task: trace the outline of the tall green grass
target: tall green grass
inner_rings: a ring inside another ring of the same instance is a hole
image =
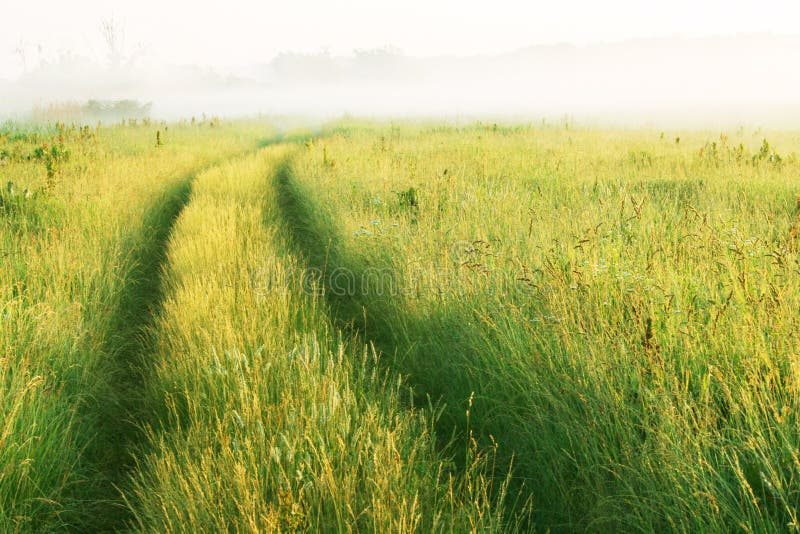
[[[309,144],[283,173],[282,188],[286,213],[293,221],[295,240],[313,266],[322,270],[337,323],[349,324],[391,357],[385,359],[394,371],[406,374],[418,393],[447,403],[438,428],[468,437],[467,424],[482,446],[497,446],[503,470],[513,463],[516,486],[534,499],[534,528],[559,530],[696,531],[797,529],[798,436],[797,310],[800,305],[797,244],[791,230],[797,216],[798,139],[788,134],[771,134],[774,145],[763,140],[764,132],[723,134],[598,131],[561,128],[509,128],[480,126],[465,128],[351,128]]]
[[[173,126],[164,137],[165,144],[156,150],[154,127],[77,128],[60,125],[56,128],[6,131],[0,136],[0,180],[4,186],[0,204],[2,252],[0,256],[0,491],[0,532],[73,530],[92,531],[114,529],[126,515],[119,488],[129,463],[128,442],[136,439],[130,365],[142,343],[140,327],[146,324],[147,309],[156,304],[153,279],[158,273],[158,250],[185,198],[192,173],[218,159],[254,148],[265,130],[264,125],[238,125],[235,129]]]
[[[591,130],[560,126],[333,125],[324,138],[293,137],[284,145],[261,123],[55,128],[0,131],[0,464],[0,531],[291,532],[295,531],[796,531],[800,466],[798,337],[800,223],[798,135],[740,129],[729,133]]]
[[[468,467],[457,472],[442,455],[431,430],[436,413],[400,404],[405,387],[398,377],[382,371],[375,351],[337,333],[326,318],[325,302],[314,296],[314,279],[306,274],[287,240],[285,223],[278,208],[274,176],[295,148],[282,146],[216,168],[197,177],[190,204],[182,214],[171,237],[165,273],[166,297],[154,329],[156,342],[145,386],[147,406],[163,406],[158,422],[149,428],[135,476],[135,493],[128,498],[139,530],[149,532],[292,532],[296,531],[453,532],[512,530],[516,525],[502,522],[504,482],[486,478],[491,456],[470,448]]]

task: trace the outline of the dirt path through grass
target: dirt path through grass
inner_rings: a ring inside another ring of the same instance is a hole
[[[395,375],[407,377],[415,398],[406,400],[415,406],[428,406],[430,402],[443,405],[435,426],[441,444],[447,444],[442,452],[452,457],[462,472],[467,469],[471,447],[476,444],[484,451],[492,451],[496,461],[494,475],[497,479],[496,488],[513,492],[510,501],[516,501],[520,515],[527,515],[528,489],[520,485],[521,479],[517,477],[515,486],[506,489],[500,482],[508,475],[515,451],[510,447],[494,449],[494,436],[508,437],[507,443],[517,436],[503,436],[501,417],[495,417],[488,428],[481,421],[470,420],[469,413],[472,406],[475,384],[480,382],[479,367],[459,364],[468,361],[480,362],[479,350],[474,342],[474,333],[464,323],[464,317],[448,313],[439,314],[436,321],[404,312],[392,302],[392,295],[385,293],[386,287],[373,287],[388,280],[375,276],[378,272],[349,255],[341,243],[335,222],[329,219],[324,206],[315,205],[293,174],[288,158],[278,169],[274,178],[281,214],[288,230],[289,240],[307,263],[306,267],[321,274],[332,323],[385,354],[383,361]],[[442,344],[448,346],[453,356],[450,360],[435,355]],[[449,380],[440,380],[443,365],[447,367]],[[399,289],[400,280],[395,278],[389,282]],[[508,517],[516,524],[521,519]],[[400,273],[384,274],[395,277]]]
[[[162,284],[168,245],[175,223],[191,199],[193,181],[199,173],[244,156],[238,154],[225,157],[201,169],[188,173],[174,181],[157,196],[143,215],[142,227],[131,230],[124,247],[129,253],[128,264],[133,266],[124,276],[118,304],[111,312],[110,328],[105,337],[105,353],[109,355],[107,375],[115,390],[111,394],[98,392],[92,396],[93,400],[84,404],[83,410],[100,414],[103,423],[97,430],[97,435],[85,454],[87,461],[94,463],[103,477],[96,490],[96,495],[88,505],[95,510],[93,528],[98,532],[123,530],[130,521],[132,503],[126,502],[125,489],[136,466],[133,452],[143,440],[142,430],[153,421],[156,407],[150,406],[142,393],[152,371],[148,358],[153,351],[155,318],[159,315],[164,296]],[[243,153],[248,154],[277,141],[271,138],[261,140],[254,148]]]
[[[106,477],[99,489],[102,493],[95,504],[98,510],[96,527],[98,531],[115,531],[122,528],[129,516],[119,490],[125,483],[134,464],[130,453],[132,445],[140,440],[141,427],[149,418],[149,407],[142,404],[140,394],[148,366],[144,360],[152,345],[151,327],[162,301],[161,277],[167,244],[174,223],[189,200],[194,173],[181,178],[164,190],[144,215],[143,230],[137,229],[144,237],[133,235],[129,237],[133,268],[126,278],[117,309],[112,311],[112,327],[106,338],[106,352],[111,356],[108,372],[112,382],[117,388],[113,396],[114,402],[95,402],[85,405],[84,410],[102,410],[104,425],[100,428],[88,456],[98,463]]]

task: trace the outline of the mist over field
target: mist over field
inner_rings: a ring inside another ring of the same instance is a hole
[[[208,67],[167,64],[145,54],[131,53],[103,60],[68,53],[30,65],[14,80],[0,80],[0,117],[22,118],[33,116],[48,118],[92,100],[109,101],[129,99],[152,104],[148,111],[154,118],[173,119],[195,115],[244,116],[258,114],[290,114],[325,118],[345,114],[387,117],[489,118],[499,120],[576,120],[589,123],[624,125],[703,126],[749,124],[772,127],[790,127],[800,119],[800,73],[795,64],[800,54],[800,37],[751,34],[734,36],[646,38],[601,44],[533,46],[499,54],[417,57],[392,47],[355,51],[350,54],[285,52],[226,72]]]
[[[800,25],[799,0],[559,0],[377,0],[60,2],[29,0],[0,8],[0,532],[329,532],[519,534],[530,532],[800,532]]]

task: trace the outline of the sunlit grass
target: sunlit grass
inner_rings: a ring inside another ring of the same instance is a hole
[[[441,459],[431,432],[431,416],[399,404],[404,386],[380,367],[374,351],[342,338],[331,327],[320,301],[302,290],[314,281],[305,280],[295,254],[287,244],[277,202],[273,175],[294,148],[279,147],[202,174],[195,182],[192,201],[179,220],[171,240],[166,271],[167,298],[156,325],[157,349],[151,360],[155,370],[146,382],[147,406],[166,406],[160,421],[148,432],[149,444],[143,448],[133,509],[142,531],[309,531],[456,532],[499,530],[502,517],[502,502],[492,509],[491,480],[486,478],[486,457],[473,451],[467,472],[454,472],[452,464]]]
[[[236,130],[208,130],[173,127],[168,143],[156,151],[153,130],[146,128],[40,128],[27,136],[15,131],[4,132],[0,144],[0,173],[4,188],[0,209],[2,248],[0,255],[0,336],[3,345],[0,366],[0,531],[100,530],[115,525],[124,514],[117,485],[129,459],[124,442],[132,437],[127,384],[121,382],[140,336],[141,313],[131,315],[132,308],[144,312],[152,303],[152,281],[136,278],[155,274],[141,267],[152,263],[159,244],[153,242],[167,231],[180,201],[180,190],[195,172],[219,158],[254,148],[265,128],[239,125]],[[47,153],[56,145],[70,152],[52,173],[38,153]]]
[[[575,129],[570,125],[530,126],[336,123],[320,136],[276,135],[264,124],[213,122],[105,127],[18,127],[0,132],[0,339],[0,531],[290,532],[297,531],[768,531],[796,529],[800,470],[798,337],[800,225],[798,134],[743,129],[721,133]]]
[[[726,135],[490,127],[350,130],[309,145],[287,172],[285,195],[293,205],[303,202],[295,234],[314,266],[324,269],[339,322],[352,324],[390,354],[390,368],[407,375],[419,392],[447,402],[442,421],[465,433],[464,407],[474,392],[471,426],[483,445],[495,443],[534,502],[536,527],[572,530],[770,530],[795,525],[798,498],[797,365],[798,255],[792,232],[798,184],[797,138],[776,134],[764,148],[763,132]],[[385,280],[373,276],[375,270],[392,273],[401,290],[387,298]],[[357,289],[343,291],[337,268],[353,273]]]

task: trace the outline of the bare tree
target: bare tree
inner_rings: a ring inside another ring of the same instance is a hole
[[[28,61],[27,46],[25,42],[21,38],[14,49],[15,54],[19,59],[23,72],[23,73],[27,73],[28,69]]]
[[[125,33],[119,22],[113,19],[106,19],[101,24],[101,33],[107,46],[110,65],[114,68],[119,67],[122,63],[124,58],[125,38]]]

